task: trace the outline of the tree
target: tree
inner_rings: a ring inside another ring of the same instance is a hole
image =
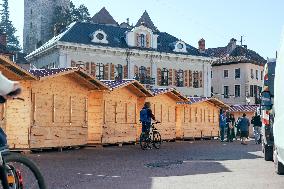
[[[8,0],[3,0],[2,7],[3,7],[0,13],[1,17],[0,27],[1,31],[5,33],[7,36],[7,50],[12,51],[20,51],[21,49],[18,38],[18,36],[15,36],[16,28],[15,28],[10,20],[9,15],[10,17],[9,9]]]
[[[67,26],[73,22],[81,21],[82,22],[87,22],[91,20],[90,15],[87,7],[84,5],[83,4],[76,8],[72,1],[71,1],[68,9],[65,8],[60,6],[56,7],[53,22],[54,22],[54,26],[55,34],[56,35],[64,30]]]

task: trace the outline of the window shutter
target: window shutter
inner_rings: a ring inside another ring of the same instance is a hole
[[[147,67],[147,77],[151,78],[151,68],[149,67]]]
[[[174,82],[173,82],[175,87],[176,85],[177,87],[177,70],[174,69],[174,74],[173,79],[174,77]]]
[[[85,70],[88,72],[86,73],[90,73],[90,63],[88,61],[85,65]]]
[[[148,48],[152,47],[150,45],[150,34],[147,34],[146,37],[146,47]]]
[[[124,79],[128,79],[128,66],[126,65],[124,66],[123,67],[123,71],[124,73],[123,72],[124,78]]]
[[[188,86],[191,87],[192,87],[192,71],[190,70],[188,70],[189,80]]]
[[[172,86],[173,84],[173,70],[171,69],[169,69],[169,86]]]
[[[136,46],[139,46],[139,34],[137,32],[136,37]]]
[[[113,64],[111,64],[111,69],[110,80],[114,80],[115,70],[115,65]]]
[[[76,62],[72,60],[71,63],[71,67],[76,67]]]
[[[109,78],[109,64],[106,64],[104,67],[104,80],[108,80]]]
[[[138,66],[135,65],[134,68],[134,75],[138,75]]]
[[[203,86],[203,75],[201,70],[199,73],[199,84],[200,82],[199,87],[202,88]]]
[[[159,67],[157,70],[157,85],[160,86],[161,86],[161,70]]]
[[[188,87],[188,72],[186,69],[184,72],[184,86],[187,87]]]
[[[92,62],[91,63],[91,75],[95,77],[96,77],[96,64]]]

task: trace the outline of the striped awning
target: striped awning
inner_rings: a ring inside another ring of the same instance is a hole
[[[232,105],[234,106],[230,106],[229,112],[256,112],[256,111],[259,106],[257,105]]]

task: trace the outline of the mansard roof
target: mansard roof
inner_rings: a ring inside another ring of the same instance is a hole
[[[67,30],[52,39],[45,44],[41,47],[27,56],[30,57],[36,54],[39,54],[46,49],[50,48],[55,45],[59,42],[67,42],[75,44],[82,44],[87,45],[112,47],[117,48],[140,49],[142,48],[137,47],[131,47],[127,45],[126,40],[126,33],[132,30],[129,28],[124,28],[116,26],[104,24],[88,23],[78,22],[70,25]],[[181,54],[197,56],[208,56],[205,54],[200,52],[194,47],[186,43],[187,53],[179,52],[174,52],[175,44],[179,39],[165,32],[155,32],[158,36],[158,42],[157,49],[150,49],[148,48],[143,50],[160,52],[176,54]],[[108,44],[98,43],[92,42],[92,34],[98,30],[102,30],[107,36]]]
[[[117,26],[118,24],[106,9],[104,6],[102,9],[91,18],[91,22],[101,24],[108,24]]]
[[[141,17],[136,24],[135,27],[137,27],[141,25],[147,26],[146,27],[151,29],[152,31],[157,32],[158,30],[157,28],[152,21],[147,11],[145,9],[145,11]]]

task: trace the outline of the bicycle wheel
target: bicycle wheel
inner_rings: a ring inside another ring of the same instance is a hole
[[[140,146],[142,150],[146,150],[148,148],[149,144],[147,143],[149,143],[148,139],[149,141],[149,138],[147,134],[145,133],[141,133],[140,138]]]
[[[159,149],[161,145],[162,141],[160,133],[158,131],[154,131],[153,134],[153,146],[157,149]]]
[[[46,187],[43,176],[42,175],[36,165],[30,160],[26,157],[20,154],[12,153],[10,153],[3,156],[5,163],[7,178],[9,185],[9,189],[46,189]]]

